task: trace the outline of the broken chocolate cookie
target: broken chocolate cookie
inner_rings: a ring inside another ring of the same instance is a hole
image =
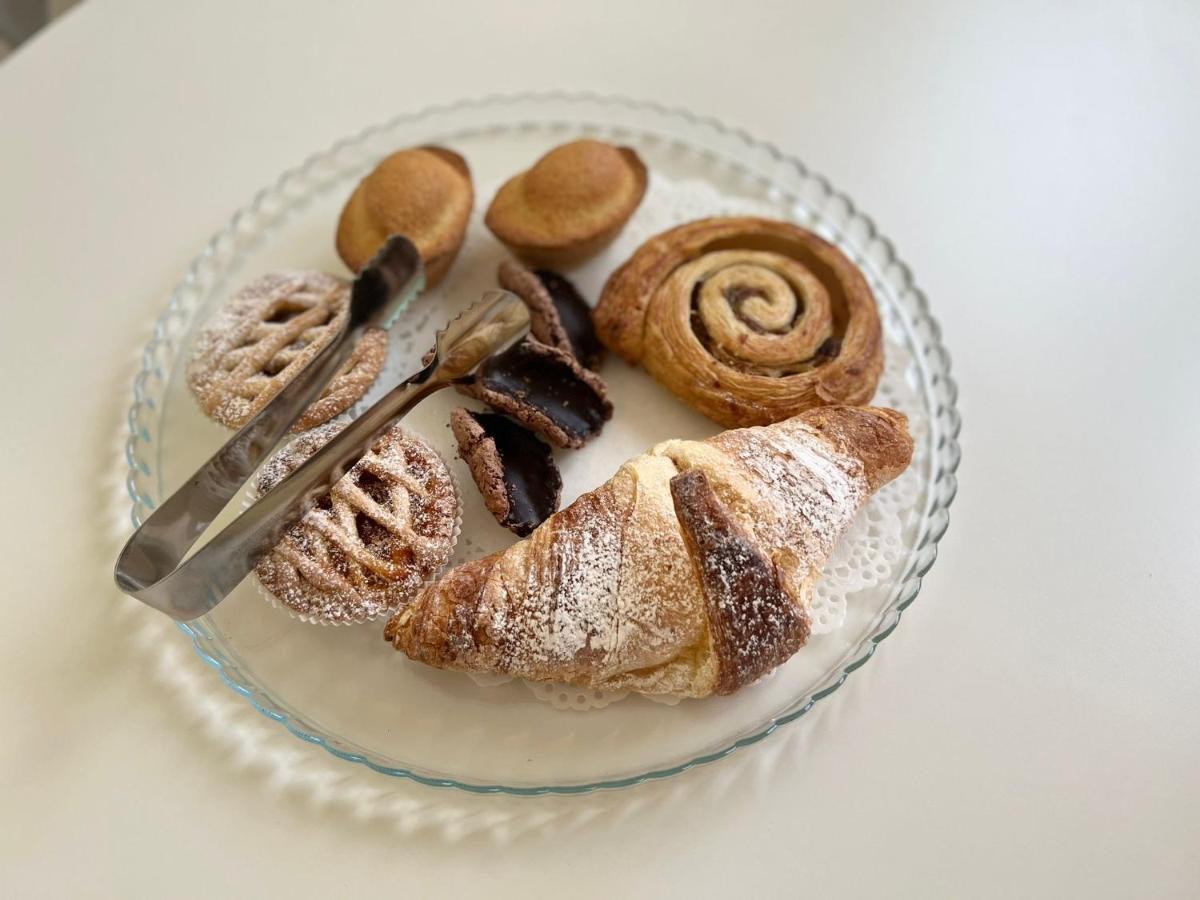
[[[583,367],[569,352],[527,338],[512,348],[487,360],[471,380],[457,386],[460,392],[484,402],[560,447],[578,448],[597,435],[612,415],[612,405],[607,396],[607,388],[598,375]]]
[[[606,352],[594,329],[591,308],[568,279],[552,270],[536,270],[536,275],[552,299],[560,321],[568,336],[576,359],[586,368],[594,370],[602,363]]]
[[[523,538],[557,510],[563,482],[554,462],[550,447],[525,428],[499,414],[472,412],[459,407],[452,412],[450,422],[462,458],[467,464],[487,508],[501,525]]]
[[[532,334],[537,340],[570,353],[586,368],[595,369],[603,360],[604,348],[597,337],[593,326],[590,308],[572,283],[562,275],[549,270],[531,271],[510,260],[499,265],[498,280],[501,287],[518,295],[530,310]]]

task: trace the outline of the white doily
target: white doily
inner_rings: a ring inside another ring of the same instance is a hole
[[[838,542],[811,599],[812,641],[843,626],[848,606],[856,593],[874,588],[900,575],[895,570],[902,562],[905,524],[919,499],[920,487],[918,476],[927,450],[916,368],[904,342],[903,326],[889,306],[881,309],[885,342],[885,368],[874,403],[907,412],[916,447],[912,464],[904,474],[874,495]],[[781,207],[761,200],[725,196],[706,182],[668,179],[653,172],[645,199],[632,219],[608,251],[570,274],[593,300],[608,273],[637,249],[646,239],[678,224],[710,216],[749,215],[780,217]],[[481,226],[477,209],[463,248],[449,279],[430,294],[466,292],[492,287],[496,261],[504,257],[503,251]],[[395,383],[400,370],[395,367],[418,357],[429,345],[437,305],[424,304],[393,327],[386,374],[356,407],[356,414],[376,399],[383,385]],[[591,690],[563,684],[522,682],[536,698],[558,709],[580,711],[604,708],[631,695],[627,692]],[[483,523],[477,541],[465,527],[452,564],[498,549]],[[506,676],[470,675],[479,686],[492,687],[512,681]],[[484,279],[478,284],[454,281],[456,273],[481,272]],[[476,197],[490,198],[498,184],[482,184]],[[680,699],[645,696],[646,700],[674,706]],[[454,456],[453,446],[440,448],[448,460]],[[470,489],[470,480],[462,477],[458,482]],[[423,431],[425,435],[437,441],[433,431]],[[881,285],[872,284],[878,295]]]

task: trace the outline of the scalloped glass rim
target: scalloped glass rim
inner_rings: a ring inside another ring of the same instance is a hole
[[[216,646],[205,619],[178,624],[201,659],[213,667],[230,688],[248,699],[254,708],[302,740],[320,746],[338,758],[368,767],[383,774],[437,787],[452,787],[474,793],[519,795],[580,794],[663,779],[724,758],[739,749],[757,743],[810,710],[815,703],[836,691],[898,626],[903,611],[916,599],[924,576],[936,560],[937,544],[949,525],[948,509],[958,488],[955,474],[961,455],[957,439],[962,422],[955,405],[958,389],[949,374],[950,361],[925,296],[914,284],[909,267],[899,260],[892,244],[844,193],[836,191],[829,181],[770,144],[709,117],[647,101],[588,93],[549,92],[491,96],[432,106],[369,127],[281,175],[275,184],[262,190],[212,238],[177,285],[142,354],[141,368],[134,381],[125,453],[128,466],[127,485],[135,528],[155,503],[143,486],[149,479],[157,496],[161,494],[160,465],[151,465],[144,452],[152,439],[147,419],[157,411],[157,398],[165,383],[166,362],[174,351],[173,325],[185,317],[192,298],[212,282],[219,258],[246,254],[260,229],[301,201],[309,183],[321,181],[322,171],[346,153],[380,136],[438,117],[453,121],[454,115],[494,110],[497,123],[508,114],[522,128],[521,112],[531,116],[530,123],[604,127],[610,134],[639,133],[693,145],[772,186],[787,181],[799,216],[820,212],[823,224],[834,228],[837,240],[870,275],[893,286],[913,339],[931,408],[932,473],[921,528],[903,575],[873,633],[859,645],[851,660],[829,674],[825,681],[764,726],[716,750],[677,765],[623,778],[576,784],[535,787],[469,783],[381,764],[357,747],[309,725],[297,712],[277,703]],[[757,157],[758,169],[743,163],[740,158],[748,153]],[[463,134],[487,130],[474,122]],[[442,139],[452,139],[456,133],[450,126]],[[546,115],[561,106],[562,115]]]

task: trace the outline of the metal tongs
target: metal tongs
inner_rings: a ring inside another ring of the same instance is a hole
[[[185,561],[191,548],[347,359],[365,328],[390,326],[399,311],[424,285],[424,269],[418,252],[408,239],[395,235],[353,283],[348,320],[342,332],[230,440],[140,524],[117,559],[114,576],[120,590],[178,620],[187,621],[207,613],[223,600],[326,490],[362,456],[384,430],[435,391],[470,376],[484,361],[516,344],[529,330],[529,312],[519,297],[504,291],[490,291],[437,333],[434,356],[425,367],[393,389]]]

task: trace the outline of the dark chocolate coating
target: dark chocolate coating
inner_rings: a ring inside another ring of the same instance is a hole
[[[549,446],[526,429],[502,415],[457,409],[452,414],[452,427],[459,444],[459,449],[484,497],[485,503],[500,524],[522,537],[527,535],[558,509],[562,483]]]
[[[671,478],[670,485],[676,513],[703,587],[709,624],[719,664],[715,693],[728,694],[756,680],[792,656],[807,641],[810,625],[807,613],[782,585],[774,562],[762,554],[751,537],[730,514],[701,470],[689,470]]]
[[[597,435],[613,413],[603,381],[591,371],[584,368],[566,351],[526,339],[509,350],[488,360],[472,380],[458,387],[461,392],[487,403],[558,446],[577,449]]]
[[[553,271],[545,269],[534,272],[552,300],[562,326],[566,333],[574,356],[586,368],[594,370],[602,363],[606,349],[598,338],[594,329],[591,309],[575,287],[567,278]]]

